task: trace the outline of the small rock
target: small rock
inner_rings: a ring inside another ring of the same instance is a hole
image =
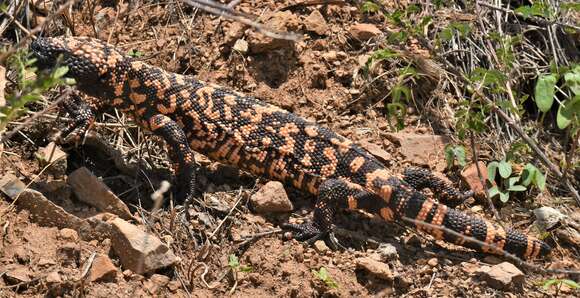
[[[302,25],[298,17],[290,11],[280,11],[273,13],[267,13],[262,16],[262,19],[267,27],[282,32],[294,31]],[[248,36],[248,42],[250,46],[250,52],[258,54],[267,52],[278,49],[291,48],[293,44],[292,41],[281,39],[275,39],[264,35],[258,32],[250,32]]]
[[[94,259],[91,267],[89,271],[88,280],[92,282],[101,282],[99,281],[108,282],[115,282],[117,274],[117,269],[108,256],[98,254]]]
[[[0,180],[0,190],[6,195],[11,198],[15,198],[21,192],[25,189],[26,189],[26,185],[15,176],[16,175],[10,174],[5,174]]]
[[[250,200],[254,208],[258,213],[267,214],[275,212],[288,212],[293,210],[293,206],[291,201],[289,200],[285,190],[283,184],[277,181],[270,181],[260,188],[256,193],[251,196]]]
[[[373,274],[382,279],[387,280],[393,280],[393,275],[388,265],[384,263],[374,260],[368,257],[364,257],[360,258],[357,258],[356,261],[357,268],[365,270]]]
[[[115,214],[124,219],[132,219],[132,216],[128,208],[108,187],[85,167],[81,167],[70,174],[67,181],[71,186],[78,199],[88,204],[97,208],[101,211]]]
[[[405,244],[411,246],[417,247],[421,247],[421,240],[416,234],[412,234],[408,236],[407,236],[405,240]]]
[[[360,141],[360,146],[379,159],[380,161],[385,162],[392,160],[392,158],[391,154],[386,151],[380,146],[366,141],[362,141],[361,143]]]
[[[396,247],[389,243],[380,243],[378,248],[376,250],[380,257],[381,261],[385,261],[383,262],[394,260],[398,258],[398,253]]]
[[[46,281],[48,285],[57,284],[62,282],[62,279],[58,271],[53,271],[46,275]]]
[[[315,250],[320,253],[325,253],[330,250],[329,249],[325,242],[322,240],[316,240],[314,244]]]
[[[26,264],[30,262],[30,258],[29,251],[24,248],[25,247],[20,246],[16,246],[12,252],[15,259],[21,264]]]
[[[67,155],[55,142],[51,142],[45,147],[41,147],[36,153],[36,157],[38,160],[41,167],[45,166],[50,165],[47,169],[47,171],[57,177],[61,177],[66,173],[67,165]]]
[[[534,210],[533,212],[536,218],[536,225],[543,231],[549,230],[558,224],[562,220],[567,217],[559,211],[553,208],[549,207],[541,207]]]
[[[143,231],[136,226],[120,218],[117,218],[111,221],[112,227],[112,235],[111,237],[112,247],[116,254],[118,255],[123,268],[129,269],[136,273],[141,274],[154,271],[158,269],[174,265],[179,261],[172,251],[156,237]]]
[[[444,153],[445,145],[451,140],[447,137],[439,135],[427,135],[404,133],[390,133],[386,135],[390,140],[400,145],[400,151],[406,159],[417,165],[426,165],[433,169],[440,172],[444,170],[446,166],[446,164],[443,159]]]
[[[305,27],[307,31],[314,32],[319,35],[324,35],[328,34],[329,30],[329,27],[327,23],[322,15],[319,10],[316,9],[312,11],[312,12],[309,16],[305,18],[304,23]]]
[[[170,291],[175,292],[179,289],[181,288],[181,283],[179,281],[173,280],[174,281],[170,281],[167,286]]]
[[[432,258],[428,260],[427,263],[428,265],[432,267],[436,267],[438,264],[438,259],[436,258]]]
[[[485,196],[485,187],[479,178],[477,168],[478,166],[483,177],[487,177],[487,168],[484,162],[480,161],[477,164],[477,166],[473,163],[468,166],[461,172],[461,176],[463,180],[475,194],[475,195],[480,197]]]
[[[492,287],[500,290],[507,289],[514,287],[520,287],[523,283],[525,279],[525,275],[518,268],[512,264],[508,262],[503,262],[503,263],[489,267],[490,266],[482,266],[479,270],[475,271],[480,275],[480,277],[484,280]]]
[[[38,262],[38,265],[41,266],[49,266],[56,265],[56,263],[53,259],[49,258],[40,258]]]
[[[23,266],[19,266],[14,269],[10,270],[9,270],[4,274],[4,278],[7,284],[12,285],[30,282],[31,280],[30,276],[32,276],[32,274],[28,268]]]
[[[56,252],[58,258],[60,262],[63,266],[68,266],[73,265],[77,266],[80,262],[80,256],[81,252],[77,243],[68,242],[58,248]]]
[[[249,45],[247,41],[243,39],[238,39],[235,43],[233,47],[233,50],[237,51],[243,54],[245,54],[247,53],[249,49]]]
[[[468,274],[472,274],[478,270],[479,269],[479,265],[473,263],[467,262],[462,262],[461,265],[461,270],[466,273]]]
[[[360,23],[361,24],[356,24],[351,26],[349,30],[349,33],[356,39],[364,42],[372,38],[382,34],[381,30],[376,27],[376,26],[372,24]]]
[[[333,50],[326,52],[322,54],[322,58],[329,62],[332,62],[337,60],[338,59],[337,54],[337,52]]]
[[[155,294],[161,289],[165,287],[169,284],[170,279],[167,276],[158,274],[153,274],[144,284],[144,286],[151,294]]]
[[[75,230],[67,228],[66,228],[59,230],[59,236],[58,234],[59,239],[64,240],[71,242],[76,242],[78,239],[78,234]]]

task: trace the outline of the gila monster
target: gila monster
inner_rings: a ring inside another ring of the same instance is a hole
[[[104,107],[112,106],[133,117],[139,125],[164,139],[175,170],[179,197],[188,201],[197,195],[195,151],[203,154],[216,161],[236,166],[253,174],[280,181],[317,197],[312,221],[301,224],[288,224],[284,226],[295,233],[295,239],[304,240],[329,235],[336,208],[362,209],[388,221],[410,218],[416,220],[413,225],[419,230],[430,234],[436,238],[484,252],[498,254],[508,252],[524,258],[531,258],[548,254],[551,249],[546,243],[511,229],[505,229],[494,223],[462,212],[432,200],[416,189],[426,186],[447,199],[462,195],[424,169],[409,168],[402,177],[391,175],[384,165],[369,153],[349,140],[324,127],[317,125],[283,109],[235,91],[197,80],[193,77],[172,73],[130,57],[114,47],[97,39],[83,37],[53,38],[37,38],[30,47],[39,68],[44,69],[60,64],[68,67],[68,76],[76,79],[77,89],[90,96],[87,100],[76,99],[67,102],[64,107],[75,119],[62,133],[65,141],[80,137],[93,123],[96,112]],[[477,244],[433,226],[439,226],[479,240],[486,245]],[[430,222],[431,226],[421,225],[420,222]]]

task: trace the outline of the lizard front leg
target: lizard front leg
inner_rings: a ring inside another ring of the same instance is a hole
[[[162,137],[166,142],[169,148],[170,156],[174,165],[177,187],[175,192],[177,200],[182,201],[187,208],[193,198],[197,193],[196,175],[198,166],[195,162],[194,155],[189,145],[185,134],[182,129],[177,123],[167,116],[162,114],[158,114],[150,118],[148,122],[152,132]]]

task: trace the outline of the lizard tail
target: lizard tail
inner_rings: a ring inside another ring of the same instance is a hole
[[[391,221],[395,219],[406,218],[411,219],[411,222],[403,221],[408,225],[413,225],[419,230],[427,233],[438,239],[480,251],[500,255],[506,252],[525,259],[531,259],[548,254],[552,248],[542,241],[512,229],[505,229],[499,225],[478,217],[472,216],[427,198],[421,193],[402,183],[396,177],[383,181],[374,183],[376,193],[385,201],[385,208],[381,208],[379,213],[383,219]],[[475,238],[482,243],[476,243],[465,237]]]

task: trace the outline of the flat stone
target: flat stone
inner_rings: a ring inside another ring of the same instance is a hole
[[[290,11],[279,11],[277,12],[271,12],[265,13],[262,17],[264,24],[269,28],[282,32],[296,31],[302,25],[298,17]],[[261,33],[252,31],[248,35],[248,41],[251,53],[263,53],[278,49],[291,48],[293,45],[292,41],[268,37]]]
[[[116,281],[117,269],[109,257],[105,255],[99,254],[94,259],[88,275],[88,280],[92,282],[112,282]]]
[[[250,197],[250,201],[255,211],[259,213],[266,214],[280,212],[289,212],[293,210],[293,204],[289,199],[285,190],[283,184],[277,181],[270,181],[263,186],[255,193]]]
[[[26,189],[21,193],[19,198],[16,202],[18,208],[29,210],[32,221],[42,226],[55,227],[60,229],[65,228],[75,228],[80,226],[83,224],[83,220],[67,212],[61,207],[49,200],[41,193],[37,191],[29,189]]]
[[[40,147],[35,155],[38,160],[41,167],[49,166],[47,169],[47,171],[55,176],[59,177],[63,176],[66,172],[67,166],[67,154],[55,142],[51,142],[45,147]]]
[[[5,280],[7,284],[12,285],[30,282],[31,280],[32,273],[31,272],[27,267],[23,266],[19,266],[11,270],[8,270],[4,275],[4,280]]]
[[[479,166],[479,169],[483,178],[487,177],[487,168],[484,162],[480,161],[477,164],[473,163],[466,167],[461,173],[462,179],[474,193],[476,196],[483,197],[485,196],[485,187],[479,177],[477,169]]]
[[[393,159],[392,158],[392,157],[390,153],[389,153],[380,146],[376,144],[368,142],[369,141],[362,141],[361,143],[360,141],[360,146],[366,150],[378,159],[383,162],[387,162]]]
[[[320,11],[316,9],[312,11],[312,12],[309,16],[304,19],[304,24],[307,31],[314,32],[319,35],[327,35],[330,29],[326,21]]]
[[[479,274],[481,279],[485,280],[487,284],[496,289],[503,290],[522,286],[525,279],[525,275],[517,267],[512,264],[508,262],[504,262],[497,265],[489,266],[483,266],[475,272]]]
[[[155,270],[175,265],[179,260],[169,248],[153,235],[145,232],[136,226],[120,218],[117,218],[111,221],[112,229],[111,241],[113,250],[119,257],[120,262],[124,269],[129,269],[137,274],[141,274],[155,271]]]
[[[393,274],[387,264],[374,260],[368,257],[356,258],[356,265],[358,269],[363,269],[376,276],[382,279],[387,280],[393,280]]]
[[[350,27],[349,32],[354,38],[360,41],[367,41],[372,38],[378,36],[382,34],[382,31],[372,24],[360,23],[359,24],[355,24]]]
[[[85,167],[81,167],[70,174],[67,181],[70,185],[79,200],[99,209],[100,211],[107,212],[117,215],[122,218],[128,220],[133,218],[128,208],[108,187]]]
[[[0,180],[0,189],[4,194],[13,199],[25,189],[26,189],[26,184],[25,184],[21,181],[15,175],[11,174],[7,174],[1,177]]]
[[[441,172],[445,169],[446,165],[444,158],[444,153],[445,145],[450,142],[450,138],[439,135],[427,135],[404,133],[391,133],[386,136],[392,141],[400,146],[400,151],[407,160],[417,165],[426,165],[435,170]]]

